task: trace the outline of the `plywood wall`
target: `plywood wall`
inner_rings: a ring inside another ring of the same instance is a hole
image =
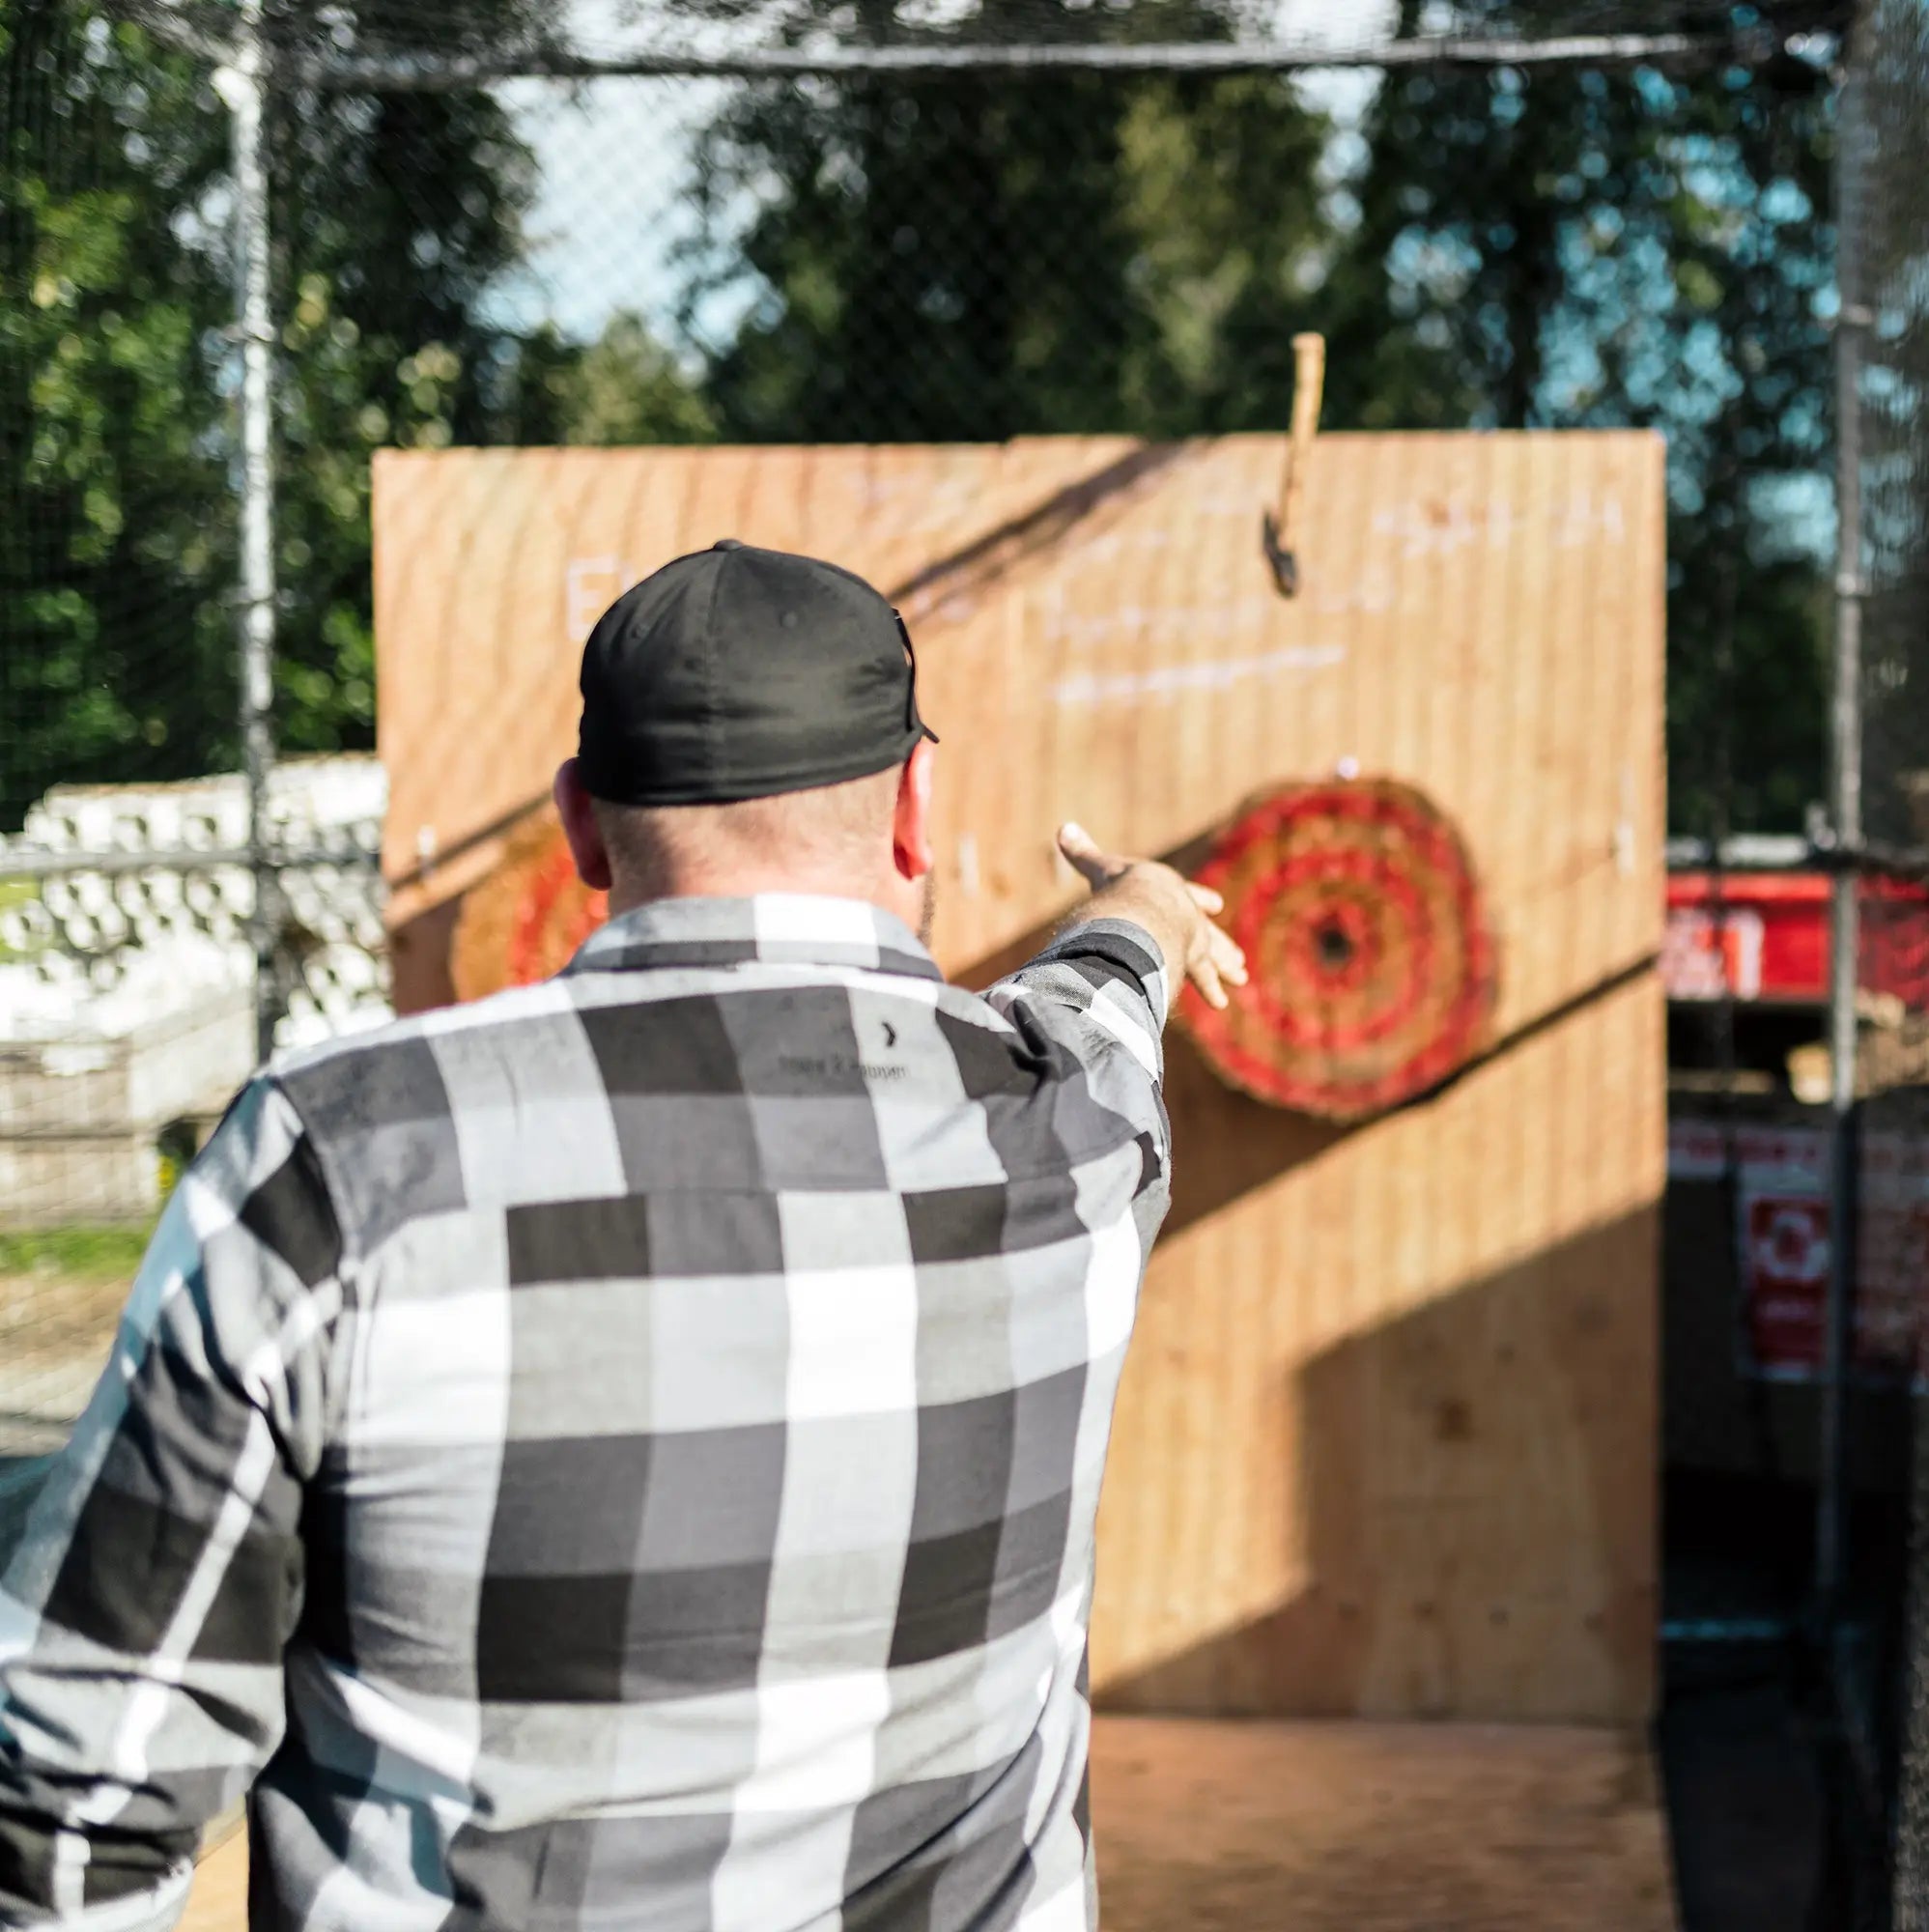
[[[1093,1685],[1114,1703],[1143,1709],[1636,1719],[1651,1702],[1655,1607],[1655,1214],[1664,1164],[1660,991],[1652,969],[1661,923],[1662,462],[1659,440],[1635,434],[1329,436],[1310,458],[1298,599],[1280,599],[1259,550],[1259,512],[1277,488],[1282,440],[1255,436],[1150,448],[1123,440],[1049,439],[992,447],[392,454],[377,459],[377,584],[381,746],[392,785],[387,839],[400,991],[411,1005],[446,998],[450,913],[574,739],[576,661],[590,623],[616,592],[667,558],[725,535],[835,556],[894,596],[918,639],[922,708],[941,732],[939,956],[968,979],[1035,931],[1075,896],[1050,833],[1067,815],[1129,849],[1178,851],[1267,782],[1348,767],[1415,782],[1460,822],[1485,883],[1502,948],[1497,1052],[1432,1102],[1342,1135],[1230,1094],[1176,1041],[1170,1076],[1178,1171],[1174,1217],[1149,1275],[1104,1503]]]

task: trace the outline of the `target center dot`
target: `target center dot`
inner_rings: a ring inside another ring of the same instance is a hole
[[[1353,961],[1355,951],[1354,939],[1338,921],[1329,920],[1317,926],[1314,936],[1316,953],[1321,967],[1331,973],[1343,970]]]

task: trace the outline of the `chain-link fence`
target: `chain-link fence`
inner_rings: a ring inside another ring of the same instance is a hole
[[[1845,591],[1855,598],[1861,662],[1860,804],[1868,855],[1861,871],[1864,959],[1908,925],[1904,909],[1922,889],[1929,811],[1929,442],[1925,442],[1925,381],[1929,381],[1929,185],[1906,157],[1929,118],[1929,14],[1918,6],[1880,0],[1869,9],[1843,128],[1842,190],[1850,215],[1842,271],[1846,379],[1855,400],[1852,430],[1859,544],[1845,553]],[[1874,1840],[1887,1861],[1888,1899],[1897,1932],[1929,1928],[1929,1440],[1918,1330],[1916,1382],[1907,1429],[1886,1431],[1894,1508],[1874,1513],[1868,1524],[1866,1617],[1839,1657],[1838,1677],[1847,1733],[1861,1740],[1859,1780],[1875,1794]],[[1920,1296],[1929,1278],[1929,1218],[1917,1184],[1889,1171],[1886,1149],[1920,1150],[1929,1139],[1929,1001],[1890,998],[1863,1000],[1856,1120],[1860,1160],[1856,1270],[1864,1283],[1896,1273]],[[1881,1435],[1880,1392],[1864,1391],[1850,1426]],[[1914,1435],[1914,1484],[1906,1461]]]
[[[383,1011],[369,474],[377,451],[464,445],[962,441],[1055,432],[1182,438],[1286,424],[1296,329],[1325,333],[1329,428],[1657,426],[1669,437],[1670,827],[1719,866],[1738,833],[1805,842],[1827,827],[1833,506],[1838,85],[1855,11],[1843,1],[1473,0],[979,0],[682,6],[525,0],[0,0],[0,1226],[8,1358],[41,1379],[0,1402],[0,1455],[53,1439],[125,1257],[97,1224],[140,1224],[196,1127],[253,1059],[251,920],[272,909],[281,1037],[308,1037]],[[1874,0],[1864,21],[1848,190],[1862,486],[1865,830],[1886,848],[1929,845],[1929,717],[1921,713],[1929,559],[1920,433],[1929,98],[1920,0]],[[243,397],[233,107],[259,71],[272,364],[273,776],[252,801],[242,766]],[[1884,1520],[1849,1562],[1869,1570],[1844,1681],[1863,1808],[1842,1827],[1858,1898],[1886,1895],[1904,1601]],[[1893,1061],[1867,1129],[1904,1135],[1914,1011],[1868,987],[1863,1043]],[[1702,1070],[1737,1092],[1733,1005],[1715,1001]],[[1915,944],[1908,895],[1891,919],[1890,950]],[[47,1067],[112,1065],[88,1091]]]

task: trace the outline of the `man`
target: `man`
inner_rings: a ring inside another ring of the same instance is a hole
[[[613,915],[559,980],[290,1059],[246,1088],[166,1209],[99,1389],[0,1593],[0,1920],[146,1931],[179,1914],[199,1830],[250,1783],[252,1926],[378,1932],[392,1928],[1084,1928],[1092,1922],[1085,1665],[1095,1506],[1114,1395],[1145,1258],[1167,1202],[1169,1146],[1157,1077],[1170,966],[1220,1003],[1244,964],[1176,872],[1106,859],[1070,827],[1062,847],[1097,889],[1084,921],[983,999],[946,986],[912,927],[929,908],[932,749],[901,624],[876,592],[829,564],[723,544],[669,565],[616,603],[584,651],[581,748],[554,789],[578,867]]]

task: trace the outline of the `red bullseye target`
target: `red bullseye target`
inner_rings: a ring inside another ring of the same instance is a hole
[[[569,848],[559,829],[530,867],[519,904],[514,909],[505,951],[508,984],[517,985],[535,983],[553,975],[602,923],[607,912],[606,896],[589,893],[580,882]]]
[[[544,807],[531,813],[509,837],[499,866],[466,895],[451,950],[452,974],[458,997],[468,1001],[507,987],[539,982],[562,969],[582,943],[607,919],[607,895],[589,891],[580,880],[553,808]]]
[[[1360,1120],[1426,1093],[1461,1067],[1489,1042],[1496,991],[1495,951],[1475,875],[1458,832],[1422,793],[1392,781],[1287,786],[1249,809],[1221,836],[1197,878],[1225,896],[1227,924],[1247,954],[1251,980],[1219,1013],[1188,988],[1179,1014],[1204,1056],[1229,1083],[1271,1104],[1333,1120]]]

